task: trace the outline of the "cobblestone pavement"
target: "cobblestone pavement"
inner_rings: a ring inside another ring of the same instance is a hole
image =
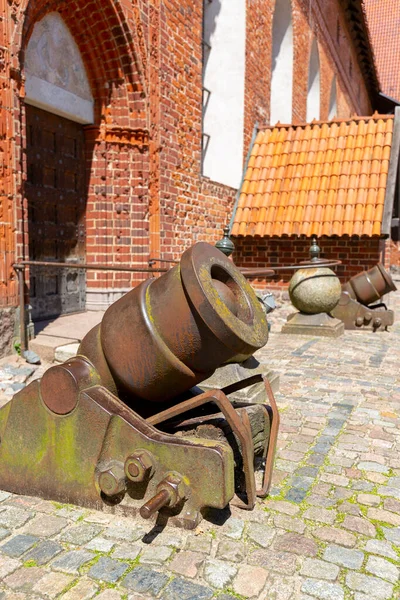
[[[157,531],[145,522],[0,492],[0,600],[14,600],[60,598],[67,600],[97,598],[101,600],[160,598],[164,600],[192,600],[248,598],[263,600],[399,600],[400,538],[400,322],[388,333],[347,332],[337,340],[272,333],[268,344],[258,356],[281,374],[281,389],[277,395],[282,421],[272,494],[250,513],[234,509],[226,512],[218,522],[204,521],[193,533],[171,528]],[[399,293],[391,298],[400,316],[400,297]]]

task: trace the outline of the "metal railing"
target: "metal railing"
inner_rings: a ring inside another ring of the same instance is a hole
[[[25,271],[26,267],[40,267],[61,269],[66,268],[80,270],[91,270],[117,272],[146,273],[163,273],[168,271],[169,267],[162,267],[154,268],[153,266],[156,262],[172,265],[179,264],[178,260],[157,258],[154,257],[149,259],[147,268],[135,267],[131,267],[123,265],[115,265],[93,264],[61,262],[28,260],[15,263],[13,267],[17,274],[18,279],[19,297],[19,311],[21,347],[22,353],[29,349],[29,343],[26,325],[25,294]],[[238,267],[241,272],[247,279],[261,277],[271,277],[277,274],[277,272],[301,269],[306,269],[320,267],[331,267],[340,265],[342,261],[338,260],[332,260],[316,259],[295,265],[254,268]]]
[[[117,272],[146,273],[162,273],[170,270],[166,267],[154,268],[151,266],[157,262],[168,263],[177,261],[169,261],[162,259],[149,259],[149,267],[145,268],[120,265],[91,264],[62,262],[26,260],[14,264],[13,267],[17,274],[18,279],[19,297],[19,311],[21,352],[23,353],[29,349],[29,343],[26,324],[25,293],[25,288],[26,280],[25,275],[26,267],[40,267],[61,269],[66,268],[80,270],[91,270]]]

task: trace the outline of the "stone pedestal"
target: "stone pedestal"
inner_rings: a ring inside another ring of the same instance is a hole
[[[288,315],[287,322],[282,329],[282,333],[319,336],[323,336],[335,338],[341,336],[344,332],[344,324],[341,320],[332,317],[326,313],[310,314],[306,314],[299,312]]]
[[[198,385],[199,388],[205,391],[212,389],[220,389],[249,377],[260,373],[268,378],[274,393],[279,390],[279,375],[275,372],[271,370],[264,364],[260,363],[253,357],[251,357],[243,363],[239,364],[229,364],[216,370],[212,376]],[[234,401],[252,403],[262,403],[266,402],[265,388],[264,384],[260,382],[233,393],[229,395],[229,400]]]

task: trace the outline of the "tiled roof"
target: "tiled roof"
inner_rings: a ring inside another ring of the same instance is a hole
[[[399,0],[364,0],[365,9],[377,67],[382,92],[387,95],[399,101],[400,101],[400,6]]]
[[[380,236],[393,131],[393,117],[376,115],[371,117],[357,118],[347,121],[317,122],[301,126],[278,126],[259,130],[250,157],[233,220],[232,236],[252,236],[317,235]]]

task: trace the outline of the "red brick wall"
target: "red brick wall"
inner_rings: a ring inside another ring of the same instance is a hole
[[[88,71],[95,101],[96,124],[87,130],[87,262],[117,262],[144,267],[149,255],[160,254],[165,258],[178,257],[185,247],[198,240],[217,241],[230,217],[236,191],[201,177],[202,1],[195,0],[0,0],[0,45],[4,57],[0,60],[1,94],[0,141],[3,163],[0,193],[0,305],[15,305],[17,301],[15,279],[10,265],[16,258],[28,258],[27,206],[23,196],[24,165],[23,52],[35,22],[51,10],[60,11],[78,44]],[[309,53],[313,37],[317,36],[320,51],[322,118],[327,116],[332,75],[337,72],[339,116],[371,111],[339,0],[292,0],[295,46],[293,116],[297,122],[305,119]],[[269,119],[272,19],[275,0],[247,0],[247,27],[244,153],[247,153],[255,123]],[[88,277],[88,287],[125,287],[142,279],[124,274],[90,273]],[[340,40],[336,40],[337,18],[340,22]],[[351,77],[348,71],[351,57],[353,66]]]
[[[255,268],[271,266],[281,266],[297,264],[302,261],[309,259],[309,250],[311,243],[310,238],[237,238],[233,240],[235,244],[235,251],[232,256],[234,263],[238,266]],[[384,241],[377,238],[355,239],[335,239],[322,237],[318,241],[321,251],[321,258],[341,260],[342,264],[333,268],[343,283],[358,272],[368,269],[384,259]],[[258,290],[286,289],[294,271],[285,271],[272,278],[261,278],[252,280],[252,285]]]
[[[389,239],[386,245],[385,260],[385,265],[387,268],[394,267],[400,268],[400,243]]]

